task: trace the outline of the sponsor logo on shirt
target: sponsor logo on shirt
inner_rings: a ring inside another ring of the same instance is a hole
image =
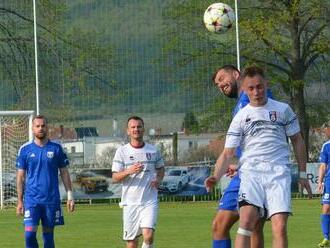
[[[29,156],[31,157],[35,157],[37,156],[33,153]]]
[[[146,153],[147,160],[151,160],[151,156],[152,157],[151,153]]]
[[[26,218],[29,218],[30,216],[30,211],[28,210],[26,210],[24,214],[25,219]]]
[[[49,158],[53,158],[54,156],[54,152],[52,151],[48,151],[47,154],[48,159]]]
[[[276,111],[270,111],[269,113],[269,117],[272,122],[275,122],[277,119]]]
[[[129,157],[130,160],[134,160],[134,157],[132,156]]]

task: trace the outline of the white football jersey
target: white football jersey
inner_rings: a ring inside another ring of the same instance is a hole
[[[246,107],[239,111],[232,121],[227,133],[225,147],[230,148],[234,148],[240,146],[242,150],[242,155],[240,159],[240,165],[248,166],[248,164],[253,164],[257,162],[267,162],[279,164],[289,164],[289,146],[287,138],[288,136],[292,136],[300,131],[299,125],[297,117],[288,104],[276,101],[269,98],[267,102],[264,106],[254,107],[249,104]]]
[[[125,178],[122,183],[122,190],[121,205],[143,205],[147,203],[157,202],[157,197],[158,193],[156,189],[150,185],[152,180],[156,179],[156,170],[164,166],[164,163],[160,153],[155,146],[146,143],[142,148],[134,148],[129,144],[119,147],[116,152],[113,160],[112,169],[113,172],[118,172],[122,171],[131,166],[135,163],[139,162],[143,164],[144,168],[141,172],[136,174],[130,175]]]

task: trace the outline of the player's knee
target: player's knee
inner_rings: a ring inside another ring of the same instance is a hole
[[[53,227],[49,227],[43,226],[42,229],[43,233],[53,233],[54,232],[54,228]]]
[[[287,231],[287,227],[285,223],[275,223],[277,224],[272,224],[273,234],[276,235],[276,234],[279,235],[284,235]]]
[[[253,232],[249,230],[241,227],[239,227],[237,233],[244,236],[249,237],[251,237],[252,233]]]
[[[153,248],[154,247],[153,244],[148,244],[144,242],[143,243],[141,248]]]
[[[38,248],[38,245],[36,235],[36,231],[29,231],[25,230],[25,238],[26,248]],[[28,230],[30,229],[32,228],[28,228]],[[25,229],[27,229],[26,227]]]
[[[225,224],[223,220],[222,222],[221,219],[219,219],[215,218],[212,223],[212,229],[213,233],[222,233],[226,231],[226,227],[225,229],[224,225]]]
[[[213,236],[214,236],[220,239],[225,239],[229,237],[229,233],[231,228],[233,225],[238,219],[238,217],[232,214],[230,214],[218,213],[214,219],[212,223],[212,228]]]
[[[147,228],[143,230],[143,237],[144,243],[148,244],[152,244],[153,242],[153,229],[151,229]]]
[[[322,209],[322,213],[325,214],[330,214],[330,204],[323,204]]]
[[[239,226],[245,229],[250,230],[255,230],[256,226],[256,221],[252,219],[248,218],[244,219],[245,218],[241,218],[239,221]]]

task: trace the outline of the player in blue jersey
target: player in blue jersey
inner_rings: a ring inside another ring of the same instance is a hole
[[[37,230],[40,220],[42,225],[42,235],[44,243],[44,248],[54,248],[54,227],[57,225],[63,225],[64,221],[61,206],[61,202],[59,190],[58,173],[60,173],[67,195],[67,207],[69,212],[74,212],[74,203],[70,176],[67,168],[69,161],[60,144],[54,143],[48,139],[48,130],[46,117],[40,115],[33,117],[32,124],[32,131],[34,135],[34,141],[23,144],[19,151],[16,163],[17,171],[17,191],[18,199],[16,211],[17,215],[24,215],[25,237],[25,248],[39,248],[36,236]]]
[[[321,203],[322,203],[321,225],[324,238],[322,242],[317,246],[322,248],[326,247],[330,247],[329,235],[330,229],[330,176],[330,172],[329,168],[330,164],[330,123],[324,123],[324,131],[327,137],[328,141],[323,144],[320,154],[319,161],[321,164],[319,170],[318,191],[323,195]]]
[[[239,217],[238,212],[238,195],[240,183],[239,175],[234,175],[219,202],[219,206],[218,211],[213,221],[212,229],[213,243],[213,248],[227,248],[231,247],[230,230],[234,223],[238,221]],[[237,99],[237,103],[233,111],[233,116],[235,116],[239,110],[246,106],[249,102],[249,99],[246,93],[240,88],[240,72],[234,65],[224,65],[215,72],[212,79],[215,84],[222,93],[227,97]],[[263,229],[264,221],[260,220],[251,238],[251,248],[263,248]],[[236,149],[236,157],[240,158],[240,149]],[[272,98],[270,90],[267,93],[268,97]],[[208,180],[212,180],[214,179],[211,175]]]

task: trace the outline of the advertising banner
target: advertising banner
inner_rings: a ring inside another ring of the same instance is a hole
[[[210,175],[210,167],[202,166],[166,166],[164,179],[159,188],[159,196],[170,195],[178,195],[183,196],[207,194],[204,184],[204,180]],[[74,190],[75,199],[98,199],[121,198],[121,183],[112,183],[112,177],[111,169],[84,169],[78,171],[70,172],[72,182]],[[62,199],[66,199],[66,194],[62,182],[60,185],[60,191]]]

